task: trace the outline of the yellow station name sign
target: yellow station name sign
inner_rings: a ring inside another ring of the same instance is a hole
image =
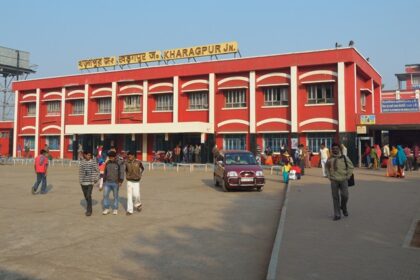
[[[209,56],[226,54],[238,52],[238,43],[234,41],[228,42],[184,48],[172,49],[166,50],[162,52],[158,50],[154,51],[139,53],[123,55],[118,56],[118,60],[115,56],[89,59],[79,61],[78,66],[79,70],[95,68],[108,67],[119,65],[154,62],[163,60],[165,61],[169,60],[184,59],[203,56]]]

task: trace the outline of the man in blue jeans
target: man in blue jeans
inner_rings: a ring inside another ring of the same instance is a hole
[[[115,215],[119,214],[118,213],[118,192],[121,185],[124,179],[124,171],[116,159],[116,155],[115,151],[109,151],[108,154],[109,159],[106,163],[103,180],[104,184],[104,188],[103,205],[104,209],[103,211],[103,215],[106,215],[110,213],[110,206],[109,195],[112,190],[113,193],[114,200],[112,207],[113,211],[111,212]]]
[[[42,194],[46,194],[47,192],[47,180],[46,175],[47,177],[48,162],[47,153],[45,150],[41,150],[40,153],[35,159],[34,167],[36,175],[36,181],[33,186],[31,190],[32,194],[36,194],[39,185],[42,181],[41,191],[39,192]]]

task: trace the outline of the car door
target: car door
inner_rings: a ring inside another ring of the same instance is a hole
[[[215,174],[219,182],[222,182],[223,178],[224,170],[224,161],[223,157],[218,157],[215,164]]]

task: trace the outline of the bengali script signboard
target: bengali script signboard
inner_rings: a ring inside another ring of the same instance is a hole
[[[419,101],[416,99],[405,99],[401,100],[382,100],[382,111],[383,113],[404,112],[419,112]]]
[[[96,68],[105,67],[115,66],[116,64],[116,57],[114,56],[110,57],[105,57],[82,60],[78,62],[78,66],[79,70],[86,69]]]
[[[145,63],[149,62],[160,61],[161,59],[161,52],[159,51],[149,51],[151,52],[146,52],[119,56],[118,60],[118,64],[121,65],[131,64],[136,63]]]

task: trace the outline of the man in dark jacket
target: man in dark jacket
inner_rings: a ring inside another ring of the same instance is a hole
[[[144,169],[142,162],[134,158],[134,153],[130,152],[128,154],[128,158],[126,162],[125,166],[127,185],[127,215],[133,214],[133,199],[134,201],[134,207],[140,212],[142,208],[140,197],[140,182]]]
[[[81,185],[82,190],[87,203],[87,206],[85,216],[91,216],[92,212],[92,192],[93,186],[99,179],[99,168],[96,160],[92,159],[92,153],[85,151],[83,154],[83,160],[81,160],[79,167],[79,181]]]
[[[109,209],[110,205],[109,198],[109,194],[112,190],[113,194],[114,200],[112,207],[114,216],[118,214],[118,192],[121,185],[124,179],[124,171],[121,166],[116,159],[116,153],[113,151],[109,151],[108,154],[109,159],[106,164],[104,171],[104,179],[103,177],[104,185],[104,194],[103,205],[104,209],[103,211],[103,215],[109,214]]]
[[[333,143],[331,150],[332,154],[328,160],[326,164],[326,170],[327,176],[331,183],[331,187],[333,200],[334,210],[334,220],[338,220],[341,218],[341,214],[340,209],[342,210],[344,216],[348,216],[347,205],[349,195],[348,192],[348,179],[352,176],[354,167],[351,161],[348,157],[341,154],[339,146],[337,143]]]

